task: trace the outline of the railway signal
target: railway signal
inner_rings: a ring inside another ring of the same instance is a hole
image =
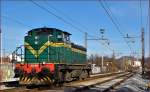
[[[109,39],[105,38],[104,36],[105,30],[104,29],[100,29],[100,34],[101,34],[100,38],[91,38],[89,39],[87,35],[87,33],[85,33],[85,46],[87,49],[87,41],[90,40],[95,40],[106,41],[104,42],[108,44],[106,45],[110,45]],[[103,66],[104,62],[103,64],[104,60],[104,56],[102,54],[101,67],[102,72],[103,70]]]

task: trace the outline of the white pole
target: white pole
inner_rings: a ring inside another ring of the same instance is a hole
[[[2,64],[2,32],[0,28],[0,60],[1,62],[0,63]]]
[[[49,61],[49,39],[50,35],[48,35],[48,63]]]
[[[103,56],[102,54],[102,59],[101,66],[101,70],[103,73]]]
[[[125,62],[124,55],[123,58],[122,69],[124,72],[125,68],[124,70]]]
[[[149,27],[149,62],[150,60],[150,25]],[[149,26],[150,24],[150,0],[149,1],[149,10],[148,8],[149,14]]]
[[[87,32],[85,32],[85,47],[87,50]]]

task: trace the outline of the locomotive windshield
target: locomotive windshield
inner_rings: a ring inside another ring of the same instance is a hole
[[[72,35],[67,32],[63,32],[63,41],[69,43],[70,43],[70,36],[70,35]]]

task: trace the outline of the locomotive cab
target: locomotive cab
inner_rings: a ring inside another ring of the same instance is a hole
[[[64,42],[69,43],[70,41],[70,36],[71,34],[67,32],[59,30],[60,29],[50,28],[39,28],[41,29],[38,28],[36,29],[34,29],[28,32],[28,36],[36,36],[34,37],[43,36],[47,36],[45,37],[49,38],[50,41],[59,42]]]

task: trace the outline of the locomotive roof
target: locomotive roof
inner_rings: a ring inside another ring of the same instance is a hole
[[[55,31],[53,30],[63,32],[65,34],[71,35],[69,32],[63,31],[59,29],[55,28],[50,28],[44,27],[42,28],[36,28],[29,31],[27,32],[31,32],[42,31]]]
[[[76,43],[71,43],[71,44],[73,48],[77,48],[81,50],[86,51],[86,48],[80,45],[74,44]]]

